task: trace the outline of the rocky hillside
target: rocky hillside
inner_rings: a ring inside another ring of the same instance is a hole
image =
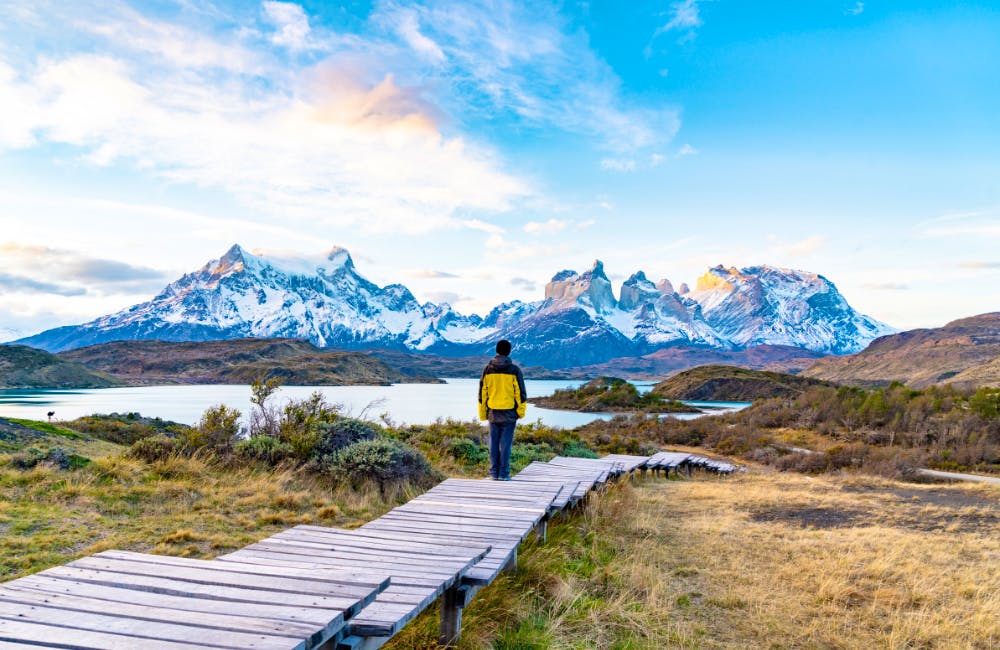
[[[121,341],[91,346],[60,353],[60,359],[80,363],[108,374],[130,385],[183,384],[246,384],[260,377],[279,377],[287,385],[352,385],[359,384],[380,385],[413,381],[431,382],[436,380],[426,377],[406,376],[377,359],[359,352],[337,352],[320,350],[307,341],[292,339],[235,339],[226,341],[176,343],[161,341]]]
[[[899,381],[918,388],[947,383],[955,384],[962,387],[985,386],[1000,386],[1000,312],[991,312],[951,322],[940,328],[912,330],[878,339],[862,352],[845,357],[821,359],[804,371],[803,375],[845,383],[864,385],[878,385]]]
[[[21,345],[1,345],[0,350],[0,389],[19,388],[100,388],[121,385],[120,381],[109,375],[89,369],[79,363],[59,357],[44,351]]]
[[[717,365],[707,365],[693,368],[680,373],[656,385],[650,392],[665,398],[679,400],[736,401],[751,402],[760,399],[800,395],[804,390],[817,386],[829,386],[831,382],[781,373],[753,370],[733,366]]]

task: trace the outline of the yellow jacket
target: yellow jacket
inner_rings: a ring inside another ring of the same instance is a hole
[[[499,423],[515,421],[525,415],[527,398],[521,371],[507,356],[497,355],[484,369],[480,380],[478,410],[479,419]]]

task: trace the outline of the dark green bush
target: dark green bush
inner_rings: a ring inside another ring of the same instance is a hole
[[[129,449],[128,453],[131,457],[150,462],[160,461],[171,457],[179,453],[182,449],[182,445],[177,439],[165,436],[156,436],[141,439],[135,442]]]
[[[270,466],[274,466],[287,459],[294,458],[295,450],[291,445],[274,438],[266,437],[258,437],[239,441],[235,444],[233,450],[236,457],[241,460],[262,462]]]
[[[471,466],[488,463],[489,459],[489,448],[467,437],[453,438],[448,444],[448,451],[451,456],[457,460]]]
[[[394,484],[409,483],[423,487],[428,487],[441,479],[440,474],[433,469],[425,457],[417,450],[404,443],[386,438],[377,438],[354,443],[324,458],[321,464],[324,471],[336,481],[356,484],[371,480],[383,486]]]
[[[318,438],[311,454],[316,458],[322,458],[330,455],[358,442],[375,439],[379,431],[377,426],[367,422],[351,418],[338,418],[330,422],[320,422],[316,424]]]

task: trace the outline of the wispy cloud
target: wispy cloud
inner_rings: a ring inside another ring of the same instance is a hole
[[[22,276],[0,272],[0,290],[7,292],[52,294],[62,296],[77,296],[86,294],[86,290],[80,287],[70,287],[37,280]]]
[[[637,164],[634,159],[622,158],[606,158],[601,160],[601,167],[606,170],[620,172],[629,172],[637,170]]]
[[[519,277],[515,277],[510,280],[510,284],[524,291],[533,292],[537,290],[537,284],[535,281],[525,278]]]
[[[401,84],[380,66],[370,50],[392,52],[394,44],[331,36],[321,43],[328,56],[322,65],[282,57],[281,50],[256,48],[253,55],[238,41],[260,38],[253,29],[238,37],[231,32],[196,32],[128,10],[111,12],[106,20],[74,13],[73,5],[52,5],[52,22],[71,32],[75,25],[85,35],[108,36],[98,55],[86,47],[15,62],[0,60],[0,147],[29,147],[45,142],[74,147],[84,161],[98,165],[127,165],[171,182],[223,189],[259,211],[334,226],[358,226],[371,230],[425,231],[457,224],[456,213],[475,211],[488,215],[507,210],[532,191],[526,181],[506,172],[494,150],[456,134],[448,134],[439,124],[440,111],[425,98],[421,87]],[[313,36],[300,6],[289,3],[266,3],[263,12],[287,47],[305,47]],[[127,36],[131,25],[151,39]]]
[[[48,293],[64,296],[80,296],[92,291],[101,294],[125,293],[162,287],[166,280],[164,273],[154,269],[126,264],[118,261],[95,258],[73,251],[7,242],[0,245],[0,284],[10,291],[19,291],[35,293]]]
[[[675,157],[681,157],[700,154],[699,150],[689,144],[685,143],[678,150]]]
[[[566,220],[551,219],[545,222],[528,222],[523,227],[524,231],[531,234],[552,234],[560,232],[566,229],[571,223]]]
[[[276,29],[271,36],[271,40],[274,44],[296,50],[305,49],[309,44],[310,27],[308,18],[303,8],[296,3],[273,1],[268,0],[262,3],[263,13],[267,22]]]
[[[591,137],[601,146],[616,152],[632,152],[670,141],[680,125],[677,110],[659,105],[646,105],[623,94],[621,81],[612,68],[590,48],[589,36],[560,12],[558,6],[502,0],[484,1],[432,0],[416,3],[382,2],[374,18],[396,33],[402,33],[406,44],[423,60],[429,57],[440,66],[439,73],[461,92],[454,99],[462,104],[462,111],[496,115],[513,114],[523,126],[562,130]]]
[[[455,292],[441,291],[431,292],[425,293],[426,298],[431,301],[437,303],[446,303],[450,305],[453,305],[470,300],[470,296],[464,296]]]
[[[849,15],[859,15],[864,12],[865,8],[865,2],[859,1],[854,4],[846,9],[845,13]]]
[[[660,36],[672,32],[680,32],[678,42],[683,43],[693,40],[696,36],[696,29],[703,24],[699,9],[699,0],[683,0],[672,5],[669,14],[669,20],[656,29],[645,49],[646,56],[650,57],[653,52],[653,44]]]
[[[910,285],[904,283],[890,282],[878,282],[874,283],[862,283],[860,286],[865,289],[877,291],[906,291],[911,289]]]
[[[1000,261],[967,261],[959,264],[960,268],[979,270],[996,270],[1000,269]]]
[[[421,269],[408,272],[406,275],[409,277],[421,279],[453,279],[461,277],[456,274],[437,270]]]

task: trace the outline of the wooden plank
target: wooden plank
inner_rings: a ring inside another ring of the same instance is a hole
[[[272,618],[262,618],[234,613],[223,614],[208,612],[176,609],[163,605],[150,606],[123,602],[110,603],[105,600],[76,595],[34,591],[25,589],[0,588],[0,617],[8,613],[7,606],[13,604],[45,607],[83,612],[102,613],[112,612],[115,616],[133,619],[163,622],[182,622],[187,625],[242,632],[261,633],[275,636],[309,638],[314,634],[323,631],[315,625]]]
[[[317,527],[305,525],[301,525],[290,529],[291,531],[305,530],[322,533],[339,534],[348,534],[354,536],[372,537],[368,535],[361,528],[345,530]],[[474,542],[465,542],[461,540],[455,540],[453,544],[448,544],[452,548],[460,548],[481,549],[481,544]],[[410,538],[400,537],[398,539],[405,541]],[[394,538],[384,538],[388,540]]]
[[[411,557],[400,557],[389,554],[369,554],[363,551],[356,551],[352,549],[340,550],[321,550],[286,541],[275,540],[271,542],[263,542],[246,547],[249,549],[305,555],[331,562],[335,562],[340,566],[350,566],[366,568],[395,576],[397,571],[415,571],[424,574],[446,577],[454,574],[472,563],[470,560],[446,562],[440,561],[429,561]]]
[[[276,650],[306,649],[305,640],[269,634],[240,632],[230,629],[217,629],[189,625],[185,623],[170,623],[93,612],[61,609],[33,604],[3,602],[0,611],[0,619],[9,621],[28,622],[52,627],[50,640],[58,642],[62,640],[72,641],[79,630],[130,636],[134,638],[136,648],[145,645],[140,639],[154,639],[203,646],[226,648],[252,648]]]
[[[472,559],[488,550],[488,545],[480,543],[474,545],[456,544],[454,546],[430,541],[422,541],[405,538],[399,539],[379,536],[366,529],[358,528],[350,536],[334,537],[317,535],[307,531],[286,531],[261,541],[266,542],[273,540],[284,540],[315,544],[331,548],[362,546],[366,548],[376,548],[388,551],[408,552],[426,556],[439,556],[443,558]]]
[[[66,567],[95,570],[108,573],[167,578],[197,584],[244,588],[266,591],[301,594],[316,594],[329,596],[362,598],[387,586],[385,572],[380,573],[377,580],[373,579],[370,586],[312,581],[300,578],[284,578],[271,576],[253,575],[213,568],[194,568],[96,556],[82,558],[70,563]]]
[[[478,553],[483,553],[486,549],[481,545],[473,545],[457,544],[453,546],[429,542],[421,542],[410,539],[395,539],[374,536],[368,532],[361,530],[352,530],[349,535],[326,535],[292,528],[261,541],[268,541],[274,539],[292,539],[335,546],[340,545],[352,546],[363,545],[372,548],[383,548],[387,550],[408,551],[428,555],[440,555],[444,557],[473,557]]]
[[[144,650],[191,650],[193,644],[158,640],[154,638],[131,636],[76,629],[70,631],[72,636],[65,636],[68,629],[34,623],[0,619],[0,640],[28,642],[37,646],[64,648],[71,650],[135,650],[140,647]]]
[[[289,553],[279,553],[248,548],[239,551],[241,558],[259,558],[269,561],[279,561],[283,558],[300,562],[311,561],[318,565],[327,566],[342,566],[345,560],[316,558],[308,555]],[[449,576],[443,576],[439,574],[430,575],[417,571],[403,570],[392,570],[392,583],[413,586],[438,586],[449,583],[454,580],[458,572]]]
[[[376,576],[366,572],[332,571],[333,570],[307,571],[257,564],[248,564],[232,563],[221,565],[215,561],[194,560],[187,558],[153,555],[118,550],[99,553],[91,557],[107,558],[119,560],[138,560],[170,566],[189,567],[233,573],[242,573],[257,576],[272,576],[282,578],[293,578],[326,583],[347,584],[382,590],[389,585],[389,576]]]
[[[446,528],[417,525],[394,521],[384,521],[380,519],[366,525],[377,530],[385,530],[409,534],[419,534],[423,533],[440,535],[449,533]],[[516,543],[523,539],[524,533],[517,531],[508,533],[496,531],[488,533],[467,529],[454,533],[468,540],[481,540],[485,542],[508,540]]]
[[[4,589],[39,593],[45,595],[69,595],[86,593],[86,597],[110,602],[168,608],[176,610],[235,615],[240,614],[253,617],[300,622],[304,624],[324,625],[343,621],[343,613],[336,610],[327,610],[287,606],[281,603],[269,603],[265,604],[217,600],[185,595],[169,595],[132,589],[104,586],[46,577],[40,573],[3,584]]]
[[[141,589],[157,593],[172,595],[189,595],[207,598],[254,603],[268,603],[278,600],[286,605],[315,608],[327,610],[347,611],[353,609],[361,600],[357,597],[338,597],[258,590],[249,588],[199,584],[185,581],[158,577],[116,573],[64,566],[45,570],[44,576],[100,585],[133,589]]]
[[[302,553],[311,552],[321,555],[331,557],[341,554],[347,554],[372,560],[387,559],[417,565],[425,564],[445,568],[460,568],[469,564],[476,556],[455,557],[417,553],[408,553],[402,550],[375,548],[359,545],[355,546],[339,545],[335,547],[296,539],[269,538],[257,544],[269,546],[284,545],[298,548]]]

